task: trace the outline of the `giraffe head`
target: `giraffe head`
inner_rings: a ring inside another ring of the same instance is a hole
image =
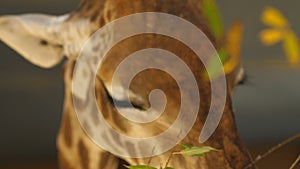
[[[76,142],[84,153],[80,150],[68,151],[63,141],[59,141],[60,148],[66,161],[75,161],[80,156],[87,161],[89,151],[97,153],[100,149],[91,142],[81,128],[74,110],[73,99],[71,95],[71,83],[74,66],[74,60],[79,53],[84,43],[96,30],[104,25],[129,14],[150,11],[169,13],[185,19],[193,23],[204,32],[215,47],[219,48],[222,44],[215,39],[207,28],[205,19],[199,9],[202,1],[191,0],[187,1],[177,0],[176,7],[173,1],[164,0],[134,1],[125,1],[119,0],[113,1],[85,0],[77,10],[73,13],[59,17],[35,14],[14,16],[0,16],[0,39],[18,52],[25,58],[34,64],[46,68],[52,67],[58,63],[66,56],[73,61],[68,61],[65,72],[66,90],[66,99],[65,106],[67,117],[62,121],[64,127],[61,131],[60,136],[69,142]],[[96,90],[97,102],[105,118],[114,129],[123,134],[134,137],[150,137],[167,130],[171,123],[176,120],[176,113],[180,108],[181,95],[178,91],[178,86],[168,74],[154,70],[148,70],[144,72],[143,76],[138,74],[134,79],[128,90],[130,102],[135,106],[130,109],[126,109],[129,113],[135,111],[145,114],[145,109],[149,108],[150,104],[148,97],[152,90],[158,87],[164,91],[168,102],[161,118],[153,123],[141,126],[131,122],[127,122],[118,112],[110,100],[115,99],[121,101],[124,97],[123,83],[119,83],[120,90],[111,91],[113,73],[123,59],[132,53],[145,48],[162,48],[178,55],[188,66],[195,76],[201,98],[201,103],[198,116],[194,119],[196,123],[184,141],[195,145],[199,144],[198,139],[206,119],[210,104],[211,96],[210,82],[206,81],[203,74],[205,67],[193,52],[180,42],[170,38],[148,34],[144,36],[135,36],[116,45],[113,49],[109,51],[101,69],[96,72]],[[249,158],[239,139],[235,126],[231,104],[231,93],[234,87],[243,76],[239,63],[226,76],[229,93],[225,95],[225,109],[223,119],[216,132],[210,140],[205,143],[227,151],[221,155],[217,154],[206,157],[211,160],[221,158],[220,164],[216,165],[209,162],[196,160],[199,165],[194,165],[193,160],[180,159],[173,166],[182,166],[181,161],[189,161],[189,168],[205,165],[209,166],[213,169],[223,165],[229,169],[232,162],[226,160],[232,158],[242,160],[232,165],[241,166],[248,162]],[[128,142],[124,142],[119,138],[109,135],[103,139],[110,139],[113,146],[117,144],[124,146],[135,146]],[[92,123],[99,123],[96,118],[89,121],[84,121],[81,125],[85,126],[88,131]],[[146,159],[141,160],[126,158],[132,163],[144,164]],[[104,44],[94,44],[92,50],[98,52],[102,49],[97,47]],[[157,159],[165,160],[168,154],[164,154]],[[85,163],[81,168],[88,168]],[[180,79],[186,78],[183,73]],[[80,104],[87,107],[90,102],[86,104]],[[86,96],[79,94],[80,98]],[[190,33],[189,38],[194,38]],[[92,79],[83,79],[87,81]],[[133,27],[136,25],[128,25]]]

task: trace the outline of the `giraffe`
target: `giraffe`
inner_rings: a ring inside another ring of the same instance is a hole
[[[171,152],[178,150],[179,145],[161,155],[145,158],[139,158],[119,157],[100,148],[89,138],[78,120],[74,107],[72,96],[72,84],[73,72],[77,56],[86,40],[99,28],[117,19],[130,14],[144,12],[161,12],[175,15],[185,19],[197,26],[207,35],[216,48],[220,48],[225,43],[217,40],[207,26],[207,21],[203,16],[203,11],[201,10],[202,0],[159,0],[137,1],[83,0],[75,11],[61,16],[52,16],[40,14],[30,14],[14,16],[0,16],[0,39],[18,52],[26,59],[34,64],[44,68],[50,68],[61,62],[65,55],[68,59],[64,67],[65,97],[63,116],[59,133],[57,139],[57,144],[60,168],[65,169],[113,169],[122,168],[121,159],[132,165],[148,164],[159,167],[162,162],[167,160]],[[171,167],[182,169],[241,169],[251,162],[251,158],[245,146],[239,137],[235,123],[232,105],[232,92],[236,84],[243,78],[241,66],[239,65],[231,72],[226,75],[228,90],[224,114],[218,127],[210,139],[201,145],[197,139],[199,135],[210,105],[210,85],[200,72],[204,71],[203,65],[187,47],[174,39],[152,35],[136,36],[120,43],[108,53],[107,59],[104,61],[102,69],[98,71],[95,90],[97,101],[106,119],[113,128],[124,134],[135,137],[145,137],[157,134],[167,129],[164,123],[150,124],[143,128],[139,126],[125,121],[111,104],[110,98],[112,94],[108,90],[113,72],[122,59],[131,53],[146,48],[153,48],[160,47],[179,55],[187,64],[195,75],[201,96],[201,105],[195,124],[189,134],[184,138],[183,142],[197,146],[209,145],[222,151],[209,153],[204,158],[175,156],[169,163]],[[142,103],[138,100],[130,100],[142,110],[150,106],[146,98],[150,91],[157,86],[162,88],[168,98],[168,103],[165,112],[177,112],[180,101],[176,86],[168,75],[154,71],[146,71],[144,75],[155,78],[145,85],[145,78],[137,76],[131,88],[134,93],[142,98]],[[173,114],[168,113],[167,116],[162,116],[162,120],[168,124],[177,117]],[[116,143],[119,138],[114,138]]]

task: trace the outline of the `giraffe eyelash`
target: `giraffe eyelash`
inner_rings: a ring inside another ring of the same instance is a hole
[[[121,108],[131,108],[133,107],[137,109],[142,110],[144,111],[145,109],[143,105],[141,104],[135,103],[132,101],[122,100],[114,99],[105,86],[102,80],[97,76],[98,81],[99,80],[103,87],[106,95],[110,104],[113,106],[117,106]]]

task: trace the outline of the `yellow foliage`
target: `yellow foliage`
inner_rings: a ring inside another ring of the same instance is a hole
[[[226,49],[227,53],[229,56],[229,58],[224,65],[224,70],[226,74],[231,73],[240,63],[241,48],[242,40],[243,29],[243,25],[239,20],[232,25],[227,33],[226,38]]]
[[[289,32],[285,37],[283,43],[283,47],[290,63],[292,65],[298,65],[300,62],[300,57],[299,59],[300,54],[299,43],[298,39],[294,33],[293,32]]]
[[[286,19],[281,13],[280,11],[275,8],[271,7],[267,7],[264,11],[262,15],[262,19],[263,23],[269,26],[280,28],[288,27],[288,23]]]
[[[277,29],[267,29],[262,31],[261,31],[259,35],[260,38],[263,44],[268,46],[273,45],[276,43],[277,43],[283,39],[285,34],[285,31]]]
[[[283,43],[283,48],[285,52],[287,58],[289,62],[292,66],[299,65],[300,65],[300,46],[298,37],[296,35],[289,26],[288,22],[285,18],[281,13],[280,11],[272,7],[267,7],[264,11],[262,15],[262,19],[263,23],[271,27],[270,29],[267,29],[260,32],[259,36],[261,40],[264,45],[272,45],[280,41],[284,42]]]

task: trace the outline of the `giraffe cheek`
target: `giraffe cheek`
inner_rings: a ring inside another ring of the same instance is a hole
[[[80,140],[78,144],[78,150],[79,154],[80,162],[82,169],[88,169],[89,167],[89,155],[88,150],[86,146],[82,140]]]
[[[71,127],[71,121],[69,115],[70,117],[69,113],[66,113],[66,114],[63,121],[62,127],[63,137],[65,143],[68,148],[71,148],[73,144],[72,140],[73,136],[73,131]]]

